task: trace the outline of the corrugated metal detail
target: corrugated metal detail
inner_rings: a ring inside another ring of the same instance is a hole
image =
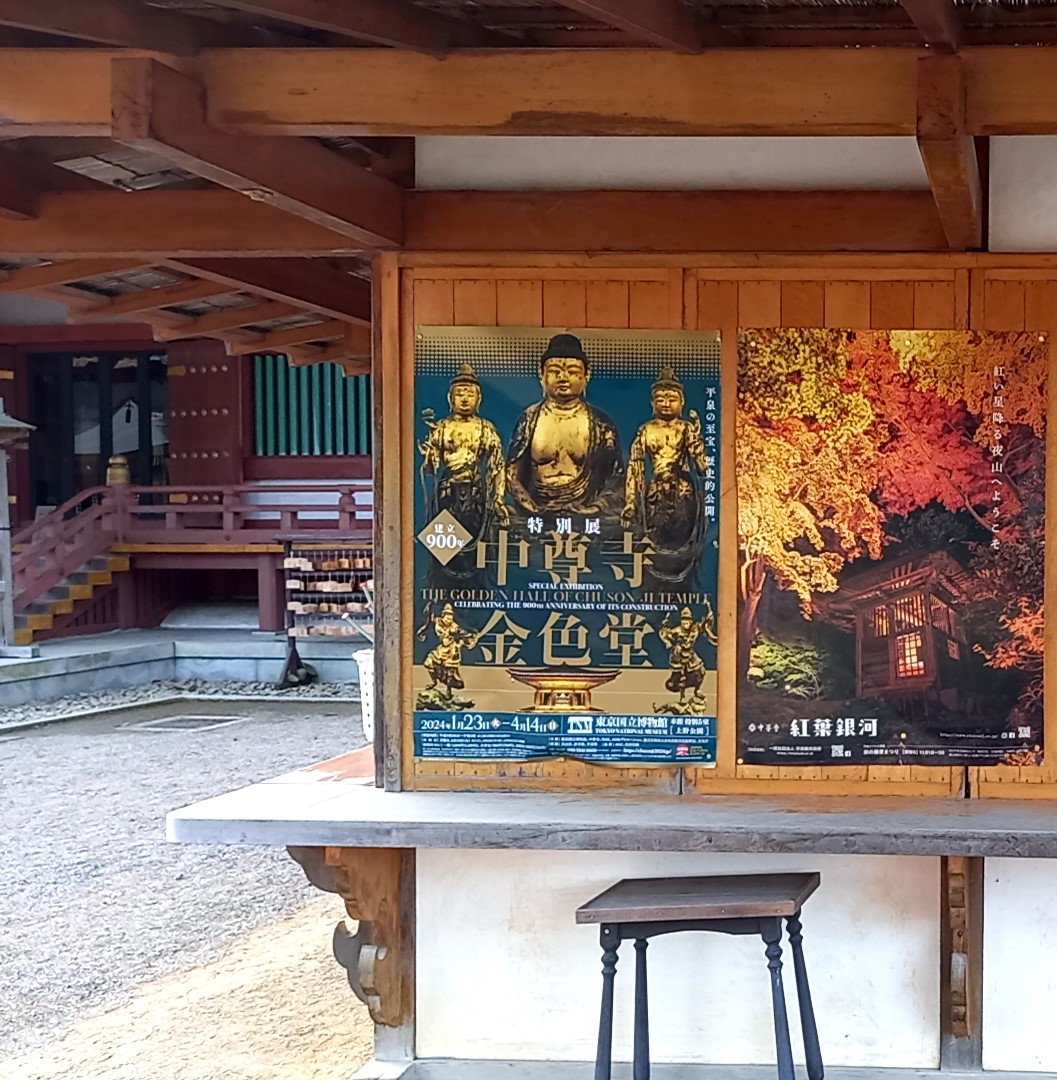
[[[256,454],[262,456],[317,455],[365,455],[371,453],[371,376],[346,376],[340,364],[328,363],[294,367],[289,364],[285,355],[259,354],[253,357],[254,445]]]

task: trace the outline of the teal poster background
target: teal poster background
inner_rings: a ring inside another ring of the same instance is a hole
[[[562,755],[595,761],[715,763],[716,629],[719,515],[720,342],[718,332],[611,331],[526,328],[420,327],[416,333],[414,519],[414,744],[417,757],[515,759]]]

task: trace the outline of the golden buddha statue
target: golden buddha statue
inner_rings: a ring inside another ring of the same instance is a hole
[[[421,473],[428,521],[447,509],[470,534],[471,538],[461,555],[449,563],[445,570],[451,576],[466,576],[474,564],[473,549],[485,536],[493,521],[505,526],[509,520],[509,511],[505,505],[506,485],[503,444],[495,425],[477,414],[482,398],[481,385],[471,365],[464,362],[450,382],[448,397],[451,413],[438,421],[433,420],[431,410],[424,413],[429,432],[418,448],[422,456]]]
[[[684,388],[671,366],[663,366],[650,391],[654,417],[640,426],[632,443],[628,462],[622,523],[650,540],[654,551],[653,572],[670,581],[688,574],[700,553],[705,520],[700,481],[709,464],[698,414],[692,409],[687,420],[682,417],[685,400]]]
[[[527,408],[517,420],[507,454],[507,484],[515,503],[526,513],[572,510],[590,514],[606,512],[622,486],[623,460],[615,423],[583,398],[592,373],[581,341],[573,334],[559,334],[552,338],[539,362],[543,399]]]

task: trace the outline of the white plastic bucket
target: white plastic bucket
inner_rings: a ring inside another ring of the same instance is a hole
[[[364,649],[355,652],[353,656],[358,665],[361,702],[362,725],[365,738],[369,744],[374,742],[374,714],[375,682],[374,649]]]

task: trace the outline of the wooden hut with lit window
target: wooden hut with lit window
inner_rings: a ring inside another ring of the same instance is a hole
[[[892,563],[884,562],[849,576],[837,595],[826,604],[826,614],[836,623],[854,631],[856,642],[856,694],[861,698],[920,692],[937,698],[951,710],[964,704],[965,693],[971,684],[971,657],[964,624],[964,615],[974,577],[946,552],[918,552]]]

